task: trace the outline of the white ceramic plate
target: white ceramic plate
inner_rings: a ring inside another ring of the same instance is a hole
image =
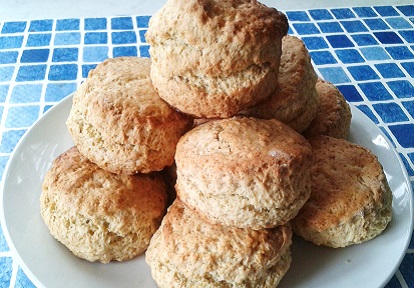
[[[5,173],[2,200],[2,217],[6,237],[12,251],[31,280],[39,287],[100,287],[143,287],[147,288],[156,287],[150,275],[150,271],[142,256],[130,261],[106,264],[92,263],[79,259],[51,236],[40,215],[39,206],[39,198],[43,178],[53,159],[74,145],[65,125],[71,105],[72,97],[68,97],[50,110],[26,133],[17,146],[10,160]],[[292,249],[293,262],[290,269],[280,284],[280,287],[337,287],[356,287],[360,286],[377,288],[386,284],[397,269],[404,255],[410,239],[413,225],[413,198],[407,174],[394,149],[381,131],[358,109],[352,108],[353,117],[350,140],[372,150],[378,157],[383,166],[394,195],[393,202],[394,218],[385,232],[376,238],[363,244],[353,246],[343,249],[336,249],[317,247],[295,237]]]

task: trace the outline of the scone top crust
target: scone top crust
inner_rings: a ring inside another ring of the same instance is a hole
[[[178,143],[175,157],[177,168],[177,177],[176,188],[178,197],[189,206],[201,212],[213,222],[240,227],[249,227],[255,229],[268,228],[285,223],[295,215],[309,196],[310,190],[310,171],[312,152],[309,144],[304,137],[286,125],[277,120],[266,120],[242,117],[235,117],[230,119],[213,120],[198,126],[184,135]]]
[[[306,137],[310,137],[318,135],[323,135],[338,138],[345,139],[348,137],[350,130],[352,115],[350,107],[343,95],[335,85],[325,80],[319,78],[315,86],[318,95],[319,103],[317,114],[307,129],[302,133]]]
[[[281,178],[287,165],[310,165],[311,151],[309,144],[304,137],[286,125],[275,119],[267,120],[243,117],[235,117],[227,119],[213,120],[198,126],[184,135],[178,143],[175,159],[179,170],[188,170],[189,165],[201,168],[201,172],[206,170],[200,167],[208,168],[213,177],[215,172],[219,173],[224,169],[228,169],[233,172],[238,171],[242,173],[252,173],[255,168],[260,174],[270,167],[274,168],[280,166],[277,170]]]
[[[276,265],[289,250],[292,240],[292,233],[290,223],[273,229],[264,229],[259,231],[212,224],[190,209],[177,199],[170,207],[159,229],[154,236],[146,254],[147,260],[150,264],[159,261],[164,265],[169,266],[190,281],[196,281],[201,278],[210,278],[213,286],[219,283],[239,284],[248,279],[258,279],[263,278],[271,267]],[[281,267],[282,270],[288,267]]]
[[[311,226],[313,230],[321,232],[344,223],[350,224],[360,218],[368,217],[369,214],[383,210],[380,215],[375,215],[375,221],[380,221],[383,216],[387,224],[390,219],[392,195],[381,165],[376,156],[367,149],[343,139],[320,135],[308,139],[314,151],[314,160],[311,172],[312,178],[312,191],[311,196],[295,219],[297,226]]]
[[[74,94],[72,107],[66,124],[73,139],[81,154],[102,168],[114,173],[132,174],[159,171],[173,163],[176,145],[180,137],[191,127],[192,119],[171,108],[155,91],[150,80],[150,70],[151,62],[150,58],[128,57],[119,57],[105,60],[89,73],[88,77]]]
[[[267,7],[255,0],[170,0],[150,19],[149,28],[145,38],[151,46],[150,53],[154,61],[158,61],[158,54],[161,50],[170,52],[170,61],[158,62],[161,70],[168,75],[178,75],[187,70],[201,71],[205,75],[226,77],[230,74],[245,69],[249,66],[267,63],[267,65],[273,66],[279,63],[278,59],[280,55],[275,52],[282,36],[287,34],[288,25],[286,16],[275,9]],[[181,46],[180,51],[174,51],[174,46]]]
[[[275,118],[290,126],[297,131],[301,132],[307,128],[316,114],[318,102],[315,86],[317,82],[318,77],[313,67],[309,53],[303,41],[295,36],[287,35],[282,38],[282,52],[280,62],[277,87],[270,95],[270,97],[261,102],[257,105],[241,112],[242,115],[266,119],[270,119]]]
[[[91,123],[101,134],[102,138],[121,144],[139,144],[145,133],[150,133],[152,129],[161,128],[168,129],[168,125],[177,125],[176,130],[184,131],[190,122],[189,118],[177,112],[158,96],[151,84],[150,73],[151,60],[147,58],[131,57],[119,57],[105,60],[89,73],[88,77],[74,96],[74,106],[82,105],[93,111],[88,119]]]
[[[198,126],[184,135],[180,140],[180,154],[176,160],[181,160],[181,156],[188,157],[209,157],[214,156],[222,158],[220,162],[231,164],[233,162],[248,160],[250,165],[252,159],[265,160],[279,159],[282,161],[288,161],[293,157],[306,157],[309,155],[303,156],[304,151],[308,150],[309,146],[307,142],[302,136],[286,125],[277,120],[272,119],[267,120],[245,117],[233,117],[226,119],[212,120]]]
[[[75,146],[55,159],[51,168],[46,174],[43,185],[43,197],[56,198],[62,211],[73,211],[91,219],[118,219],[111,224],[117,225],[116,231],[127,233],[132,230],[131,226],[147,225],[162,217],[165,211],[167,197],[165,184],[161,176],[153,174],[149,175],[143,174],[136,175],[114,174],[100,168],[81,155]]]

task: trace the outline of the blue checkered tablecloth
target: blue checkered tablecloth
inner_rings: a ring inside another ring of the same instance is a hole
[[[300,37],[306,44],[318,74],[336,85],[348,100],[366,114],[390,139],[395,146],[408,172],[412,185],[414,181],[414,5],[357,7],[285,11],[290,21],[289,33]],[[23,21],[0,22],[0,177],[15,146],[21,137],[44,112],[69,94],[75,91],[91,69],[108,57],[129,56],[149,57],[145,34],[151,14],[94,18],[54,19],[38,19]],[[0,287],[34,287],[13,256],[0,228]],[[398,270],[386,287],[414,287],[414,243],[412,239],[408,250]]]

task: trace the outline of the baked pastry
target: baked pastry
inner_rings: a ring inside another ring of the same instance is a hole
[[[290,249],[292,234],[290,223],[271,229],[255,230],[238,228],[211,224],[196,213],[188,208],[181,201],[176,200],[169,209],[160,227],[154,235],[146,252],[146,260],[150,267],[152,276],[159,288],[190,287],[276,287],[289,268],[291,261]]]
[[[253,107],[241,112],[242,115],[266,119],[277,119],[288,125],[300,133],[304,131],[309,125],[316,114],[317,109],[319,105],[315,87],[318,77],[312,65],[310,56],[308,51],[302,40],[294,36],[286,35],[282,40],[282,51],[280,63],[277,88],[271,93],[270,97]]]
[[[323,245],[336,248],[362,243],[375,237],[383,231],[391,220],[392,216],[392,194],[381,165],[375,155],[365,148],[345,140],[326,136],[316,136],[308,139],[313,148],[314,160],[311,171],[312,183],[312,191],[311,196],[292,223],[293,228],[296,234],[318,245]]]
[[[152,87],[149,75],[151,61],[147,58],[129,57],[120,57],[106,60],[89,73],[88,77],[73,96],[73,105],[66,123],[75,144],[83,155],[102,168],[114,173],[134,174],[138,172],[147,173],[161,170],[166,166],[172,165],[174,159],[175,147],[178,140],[192,125],[192,120],[176,111],[160,98]]]
[[[347,139],[350,130],[352,115],[350,107],[342,93],[341,93],[337,87],[331,83],[319,78],[316,84],[316,89],[319,101],[319,106],[315,117],[307,129],[302,134],[306,137],[310,137],[318,135],[324,135],[336,138]]]
[[[149,51],[152,60],[151,77],[154,86],[160,97],[182,112],[201,118],[228,118],[266,98],[275,89],[281,50],[281,40],[288,30],[287,18],[284,14],[255,0],[225,1],[213,0],[169,0],[150,20],[146,38],[151,47]]]
[[[165,184],[160,176],[155,174],[121,175],[111,173],[98,167],[80,154],[75,146],[62,154],[54,160],[50,169],[46,174],[43,183],[40,199],[41,215],[51,234],[75,255],[89,261],[98,261],[106,263],[112,260],[122,261],[130,259],[142,253],[147,248],[150,239],[158,227],[165,213],[167,197]]]
[[[213,120],[198,126],[191,130],[182,137],[177,145],[176,155],[177,177],[175,185],[178,197],[187,205],[201,214],[212,222],[244,228],[260,229],[274,227],[285,223],[295,216],[310,195],[310,172],[312,151],[309,144],[305,138],[286,125],[275,119],[269,120],[241,117],[228,118],[230,119]]]

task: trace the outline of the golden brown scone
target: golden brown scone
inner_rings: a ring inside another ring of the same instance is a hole
[[[318,135],[324,135],[336,138],[347,139],[350,131],[351,120],[352,116],[350,107],[342,93],[331,83],[319,78],[316,84],[316,89],[319,101],[319,106],[315,117],[307,129],[302,133],[306,137],[310,137]]]
[[[76,92],[73,97],[73,103],[67,123],[68,128],[76,145],[81,153],[90,160],[102,168],[114,173],[134,174],[138,172],[147,173],[161,170],[166,166],[172,165],[174,159],[175,147],[179,139],[191,126],[192,119],[177,112],[158,96],[152,86],[149,75],[151,61],[147,58],[129,57],[121,57],[106,60],[91,71],[86,80]]]
[[[158,286],[167,288],[200,287],[276,287],[289,268],[291,261],[290,249],[292,234],[290,223],[272,229],[254,230],[211,224],[187,207],[181,201],[176,200],[169,209],[160,227],[154,235],[146,252],[146,260],[150,267],[152,275]]]
[[[282,52],[281,56],[277,87],[271,94],[269,98],[261,102],[256,106],[241,112],[240,114],[265,119],[277,119],[288,125],[300,133],[307,128],[316,114],[317,108],[319,105],[315,87],[318,77],[312,65],[310,56],[308,51],[302,40],[294,36],[286,35],[282,41]]]
[[[154,174],[124,175],[114,174],[100,168],[81,155],[75,146],[55,159],[50,169],[45,176],[40,199],[41,215],[51,234],[75,255],[89,261],[98,261],[106,263],[112,260],[122,261],[130,259],[140,254],[146,249],[153,234],[159,226],[166,209],[167,194],[165,184],[160,176]]]
[[[287,33],[288,25],[286,16],[274,8],[270,8],[254,0],[174,0],[170,0],[151,18],[145,40],[150,44],[150,53],[152,61],[151,72],[152,82],[160,97],[182,112],[201,118],[226,118],[234,115],[240,111],[254,105],[267,97],[275,89],[281,50],[281,39]]]
[[[309,144],[305,138],[286,125],[275,119],[269,120],[241,117],[210,121],[194,128],[182,137],[177,145],[176,157],[177,173],[176,187],[177,195],[185,204],[201,213],[212,222],[244,228],[260,229],[273,227],[285,223],[295,216],[310,195],[310,172],[312,151]]]
[[[293,228],[296,234],[318,245],[323,245],[336,248],[360,243],[374,238],[384,230],[392,218],[392,194],[381,165],[376,156],[367,149],[342,139],[325,136],[316,136],[309,139],[314,153],[314,160],[311,171],[312,183],[312,191],[311,196],[292,223]]]

